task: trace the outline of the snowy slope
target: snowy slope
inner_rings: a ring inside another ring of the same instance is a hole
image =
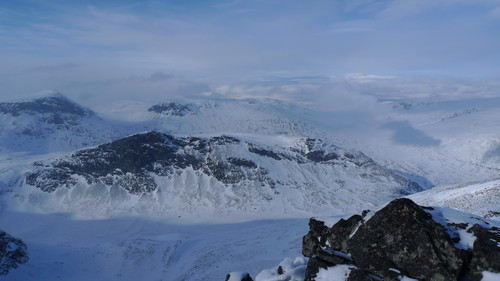
[[[438,206],[457,209],[461,211],[499,220],[500,218],[500,180],[494,180],[494,181],[448,186],[440,186],[408,196],[417,203],[423,205]]]
[[[381,166],[360,152],[341,148],[317,139],[260,136],[252,139],[226,136],[200,137],[176,137],[155,132],[149,132],[135,135],[89,149],[84,149],[53,160],[36,162],[33,166],[18,169],[24,176],[16,178],[15,173],[5,173],[3,181],[17,184],[8,197],[9,204],[27,210],[38,210],[44,212],[70,212],[81,217],[108,217],[112,215],[129,214],[188,218],[198,220],[210,219],[215,216],[221,219],[238,220],[267,217],[307,217],[317,213],[336,214],[355,211],[382,203],[395,197],[423,190],[419,185]]]
[[[165,102],[151,106],[143,116],[144,120],[156,120],[155,128],[161,131],[174,134],[227,133],[280,135],[313,137],[331,140],[345,147],[362,151],[388,168],[408,174],[421,176],[434,185],[445,184],[459,184],[465,182],[488,180],[497,177],[500,172],[500,120],[497,113],[500,109],[500,98],[480,98],[462,97],[452,101],[434,100],[429,98],[409,100],[381,100],[367,108],[365,112],[358,109],[330,109],[327,104],[302,104],[270,99],[226,99],[218,98],[179,102]]]
[[[316,137],[326,135],[310,118],[312,113],[309,109],[293,103],[270,99],[208,99],[188,102],[164,102],[151,106],[148,110],[149,116],[158,122],[158,129],[168,133],[179,134],[203,134],[240,133],[266,135],[286,135],[308,137]]]
[[[431,99],[384,101],[379,106],[386,109],[379,112],[377,124],[358,132],[337,132],[338,136],[350,140],[351,145],[364,152],[371,157],[377,159],[384,165],[390,168],[423,176],[436,185],[449,184],[460,184],[467,182],[491,180],[498,177],[500,173],[500,121],[498,114],[500,107],[500,98],[490,98],[486,99],[470,97],[451,101],[435,101]]]
[[[112,126],[100,118],[92,111],[77,104],[60,94],[52,93],[29,101],[7,102],[0,103],[0,152],[4,153],[21,152],[32,154],[39,154],[59,151],[70,151],[75,149],[98,144],[115,139],[119,134]]]
[[[139,280],[188,281],[217,281],[224,280],[227,273],[234,270],[249,270],[253,276],[268,265],[277,263],[285,256],[300,256],[300,240],[302,235],[307,232],[307,219],[281,220],[264,220],[231,224],[205,224],[185,225],[144,218],[117,218],[105,220],[74,220],[63,214],[47,214],[41,215],[19,212],[4,212],[0,218],[0,225],[11,234],[22,238],[27,245],[30,258],[27,264],[21,265],[0,280],[44,281],[63,280],[73,280],[77,281],[100,280],[133,281]]]

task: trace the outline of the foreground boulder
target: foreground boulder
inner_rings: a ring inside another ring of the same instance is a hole
[[[17,268],[19,264],[25,263],[28,261],[27,248],[24,242],[19,239],[13,237],[3,231],[0,231],[0,275],[4,275],[8,274],[11,269]]]
[[[364,212],[361,216],[356,215],[346,220],[341,220],[331,227],[325,226],[323,222],[311,218],[309,233],[303,237],[303,254],[309,258],[305,278],[308,281],[319,279],[324,280],[338,280],[328,278],[337,266],[349,267],[349,273],[343,280],[353,281],[370,280],[401,280],[406,277],[422,280],[438,281],[459,280],[482,280],[482,272],[500,273],[500,231],[489,222],[481,218],[445,209],[422,207],[405,198],[393,201],[374,214]],[[446,212],[454,212],[453,218],[448,218]]]
[[[226,277],[225,281],[253,281],[253,280],[248,273],[234,272],[227,274]]]

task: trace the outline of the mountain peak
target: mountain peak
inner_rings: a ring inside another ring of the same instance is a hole
[[[31,100],[32,101],[12,102],[6,102],[0,103],[0,113],[7,114],[14,116],[19,116],[22,114],[28,114],[33,115],[41,113],[62,113],[80,116],[91,116],[95,114],[91,110],[81,106],[60,93],[54,92],[49,93]]]

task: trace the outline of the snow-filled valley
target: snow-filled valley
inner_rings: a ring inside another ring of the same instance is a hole
[[[451,208],[499,220],[500,206],[499,178],[500,174],[500,120],[496,117],[500,108],[500,99],[462,99],[454,101],[390,100],[378,98],[376,117],[324,108],[319,105],[268,99],[201,98],[197,100],[163,101],[146,106],[118,108],[96,113],[59,94],[51,94],[34,99],[0,104],[0,170],[1,230],[23,240],[28,247],[29,261],[0,279],[17,280],[223,280],[229,272],[246,271],[262,280],[282,280],[263,270],[276,266],[282,261],[291,268],[294,258],[301,256],[301,240],[308,230],[308,217],[328,218],[331,222],[366,209],[377,209],[396,197],[407,196],[419,204]],[[305,260],[297,259],[298,275],[303,274]]]
[[[0,219],[0,224],[14,236],[22,238],[28,246],[30,261],[0,279],[11,280],[80,280],[153,280],[158,281],[223,280],[229,271],[250,271],[254,276],[263,269],[279,262],[285,257],[300,256],[300,237],[307,232],[307,219],[271,220],[261,220],[239,223],[217,224],[184,224],[177,222],[136,217],[132,218],[120,217],[104,220],[76,220],[65,214],[38,214],[15,212],[4,212]]]

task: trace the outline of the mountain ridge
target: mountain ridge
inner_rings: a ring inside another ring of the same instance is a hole
[[[418,184],[384,168],[360,152],[341,148],[318,139],[297,139],[288,146],[256,144],[243,138],[224,135],[208,137],[178,137],[154,131],[134,135],[88,149],[82,149],[62,157],[47,161],[36,162],[25,174],[23,189],[27,200],[47,208],[50,202],[63,210],[72,211],[71,200],[95,204],[99,201],[107,211],[118,209],[124,211],[126,205],[139,212],[154,205],[149,211],[159,214],[178,213],[223,212],[227,214],[231,210],[243,213],[268,214],[284,214],[288,211],[309,213],[317,211],[350,210],[366,203],[379,204],[386,199],[423,190]],[[64,208],[56,198],[66,201]]]

